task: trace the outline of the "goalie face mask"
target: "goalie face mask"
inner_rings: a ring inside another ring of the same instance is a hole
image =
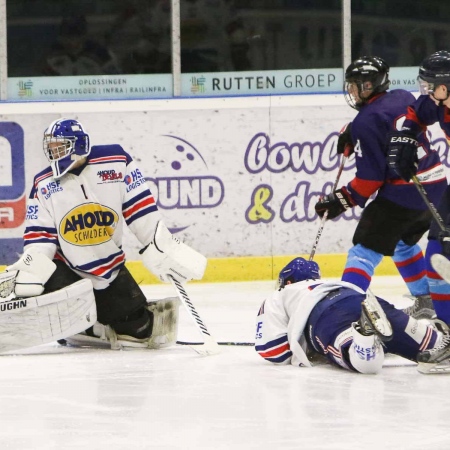
[[[51,123],[44,133],[43,144],[44,153],[49,161],[55,178],[59,178],[72,169],[77,162],[90,154],[90,145],[89,136],[85,131],[82,125],[78,121],[70,119],[60,119]]]
[[[280,272],[278,280],[278,289],[282,289],[287,285],[295,283],[306,280],[315,280],[321,278],[320,269],[317,263],[313,261],[308,261],[303,258],[299,257],[293,260],[284,267]]]

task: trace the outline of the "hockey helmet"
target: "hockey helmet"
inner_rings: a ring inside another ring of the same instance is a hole
[[[362,56],[352,62],[347,68],[345,72],[345,80],[344,93],[347,103],[353,108],[358,110],[369,100],[375,95],[384,92],[388,89],[390,84],[389,75],[389,66],[382,58],[374,56]],[[357,89],[358,94],[357,98],[349,92],[350,84],[355,85]],[[369,86],[367,82],[370,82]]]
[[[306,280],[313,280],[320,279],[320,269],[317,263],[313,261],[308,261],[301,257],[297,257],[286,265],[279,273],[278,284],[278,288],[281,289],[287,285]]]
[[[419,69],[419,73],[418,77],[420,93],[426,95],[434,93],[435,88],[441,85],[445,85],[450,92],[450,52],[442,50],[434,53],[424,59]]]
[[[70,119],[58,119],[50,124],[48,128],[44,131],[43,146],[44,152],[51,165],[53,172],[55,178],[59,178],[72,169],[76,162],[90,154],[90,143],[89,136],[85,131],[81,123],[76,120]]]

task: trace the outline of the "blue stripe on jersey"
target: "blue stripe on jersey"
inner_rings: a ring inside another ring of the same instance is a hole
[[[283,362],[289,358],[292,357],[292,351],[289,350],[289,351],[278,357],[265,357],[264,359],[274,363],[279,363]]]
[[[122,204],[122,211],[127,209],[132,206],[139,201],[150,196],[151,196],[151,194],[149,190],[145,190],[132,198],[126,202]]]
[[[270,341],[262,345],[256,345],[255,348],[256,351],[264,351],[281,344],[286,343],[288,342],[287,335],[284,335],[276,339]]]
[[[98,259],[92,262],[78,266],[75,267],[78,269],[84,271],[90,272],[98,267],[106,264],[112,261],[119,256],[123,254],[123,253],[122,249],[120,251],[108,256],[104,258]]]
[[[141,217],[142,217],[153,212],[157,211],[157,207],[155,203],[153,205],[146,207],[146,208],[139,211],[134,214],[127,219],[126,218],[126,222],[128,226]]]

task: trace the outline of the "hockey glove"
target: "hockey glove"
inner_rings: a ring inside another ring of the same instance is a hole
[[[448,258],[450,258],[450,229],[446,228],[446,230],[440,232],[438,237],[440,242],[442,246],[442,254]]]
[[[418,163],[418,158],[417,154],[418,142],[415,135],[404,131],[389,133],[389,139],[387,161],[388,166],[396,172],[400,177],[406,181],[410,181],[412,177],[417,173]]]
[[[352,124],[351,123],[346,124],[342,131],[340,133],[337,144],[337,154],[344,154],[344,151],[347,157],[354,153],[354,147],[351,136],[351,128]]]
[[[336,190],[332,193],[321,197],[319,201],[315,204],[315,210],[321,219],[324,215],[325,211],[328,211],[327,219],[334,219],[347,210],[355,206],[355,203],[351,197],[350,194],[344,186],[340,189]]]

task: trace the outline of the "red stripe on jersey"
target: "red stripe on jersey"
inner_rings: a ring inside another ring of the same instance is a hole
[[[414,122],[420,126],[423,132],[426,128],[426,126],[421,122],[416,113],[414,109],[410,106],[409,105],[407,109],[406,120],[410,120]]]
[[[129,209],[123,211],[123,215],[126,220],[128,218],[137,211],[147,206],[156,204],[155,203],[155,201],[153,197],[148,197],[137,203],[130,208],[127,208]]]
[[[94,158],[89,161],[90,164],[94,164],[102,162],[126,162],[126,156],[122,156],[116,155],[118,156],[110,156]]]
[[[360,195],[367,198],[371,196],[375,192],[383,185],[383,182],[366,180],[355,177],[350,183],[351,188],[354,190]]]
[[[100,267],[94,270],[93,270],[89,272],[95,275],[100,276],[101,276],[115,266],[119,264],[125,259],[125,255],[121,254],[108,264]]]
[[[290,350],[290,348],[289,343],[287,343],[281,346],[270,350],[265,352],[257,352],[264,358],[277,356],[285,352],[286,351]]]

